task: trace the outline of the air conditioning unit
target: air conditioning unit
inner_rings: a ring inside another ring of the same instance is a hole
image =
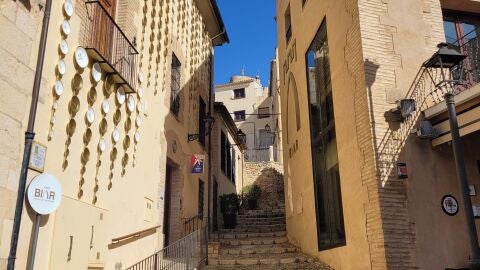
[[[436,130],[433,126],[431,122],[426,120],[424,120],[419,123],[417,131],[417,137],[421,138],[422,139],[434,139],[438,137],[439,136],[437,131]]]

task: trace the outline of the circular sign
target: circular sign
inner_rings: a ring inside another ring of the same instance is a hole
[[[455,197],[454,197],[451,195],[446,195],[442,197],[441,205],[442,209],[445,213],[446,214],[450,216],[453,216],[457,214],[459,210],[458,202]]]
[[[46,215],[51,213],[55,211],[58,207],[60,203],[62,195],[61,186],[57,179],[52,175],[44,173],[35,177],[31,182],[28,187],[27,193],[27,197],[30,204],[34,211],[42,215]]]

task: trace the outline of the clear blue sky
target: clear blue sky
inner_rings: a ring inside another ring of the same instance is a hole
[[[243,65],[245,68],[245,75],[252,76],[260,75],[263,86],[267,85],[269,78],[270,63],[274,56],[277,43],[275,16],[275,0],[217,0],[218,5],[230,39],[230,43],[215,48],[215,85],[220,84],[227,83],[232,75],[240,75]]]

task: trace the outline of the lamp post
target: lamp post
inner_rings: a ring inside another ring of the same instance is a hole
[[[236,145],[240,145],[238,146],[244,145],[245,147],[246,141],[246,134],[240,129],[237,130],[236,135],[240,142],[240,143]],[[242,159],[243,157],[242,166],[242,181],[241,196],[242,202],[243,204],[244,193],[243,195],[244,179],[244,154],[242,149]]]
[[[460,185],[460,189],[462,193],[464,210],[466,219],[467,231],[469,235],[471,256],[468,264],[470,269],[480,269],[480,251],[478,243],[477,233],[469,190],[464,159],[462,150],[454,98],[454,94],[448,91],[444,96],[448,112],[451,132],[453,149],[455,161],[457,177]],[[456,66],[466,58],[466,56],[453,49],[449,48],[447,43],[440,43],[438,46],[439,50],[428,60],[422,65],[427,68],[435,68],[441,70],[442,81],[435,85],[437,89],[445,86],[458,84],[462,77],[460,76],[459,80],[446,80],[445,69],[447,69],[451,72],[452,68]]]

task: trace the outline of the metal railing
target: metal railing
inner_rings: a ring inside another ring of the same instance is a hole
[[[108,12],[100,3],[98,0],[93,1],[86,1],[87,18],[83,25],[84,34],[82,46],[89,50],[93,50],[101,64],[108,64],[109,68],[105,68],[107,73],[118,75],[120,84],[125,84],[131,91],[135,91],[137,82],[136,78],[137,70],[138,51]]]
[[[463,63],[454,68],[453,73],[454,79],[461,80],[467,83],[463,87],[456,89],[456,93],[467,89],[479,83],[480,83],[480,37],[474,34],[478,32],[478,29],[475,29],[456,41],[450,45],[463,54],[467,56]]]
[[[245,162],[277,162],[282,154],[281,149],[275,148],[272,146],[268,147],[259,147],[251,149],[246,149],[244,152],[244,156]]]
[[[195,216],[190,218],[185,218],[183,219],[184,229],[184,235],[187,235],[202,228],[206,226],[207,220],[205,216],[201,214],[199,214]]]
[[[191,270],[196,268],[203,264],[207,259],[207,246],[208,244],[207,239],[208,227],[206,226],[194,232],[148,257],[125,270]]]

